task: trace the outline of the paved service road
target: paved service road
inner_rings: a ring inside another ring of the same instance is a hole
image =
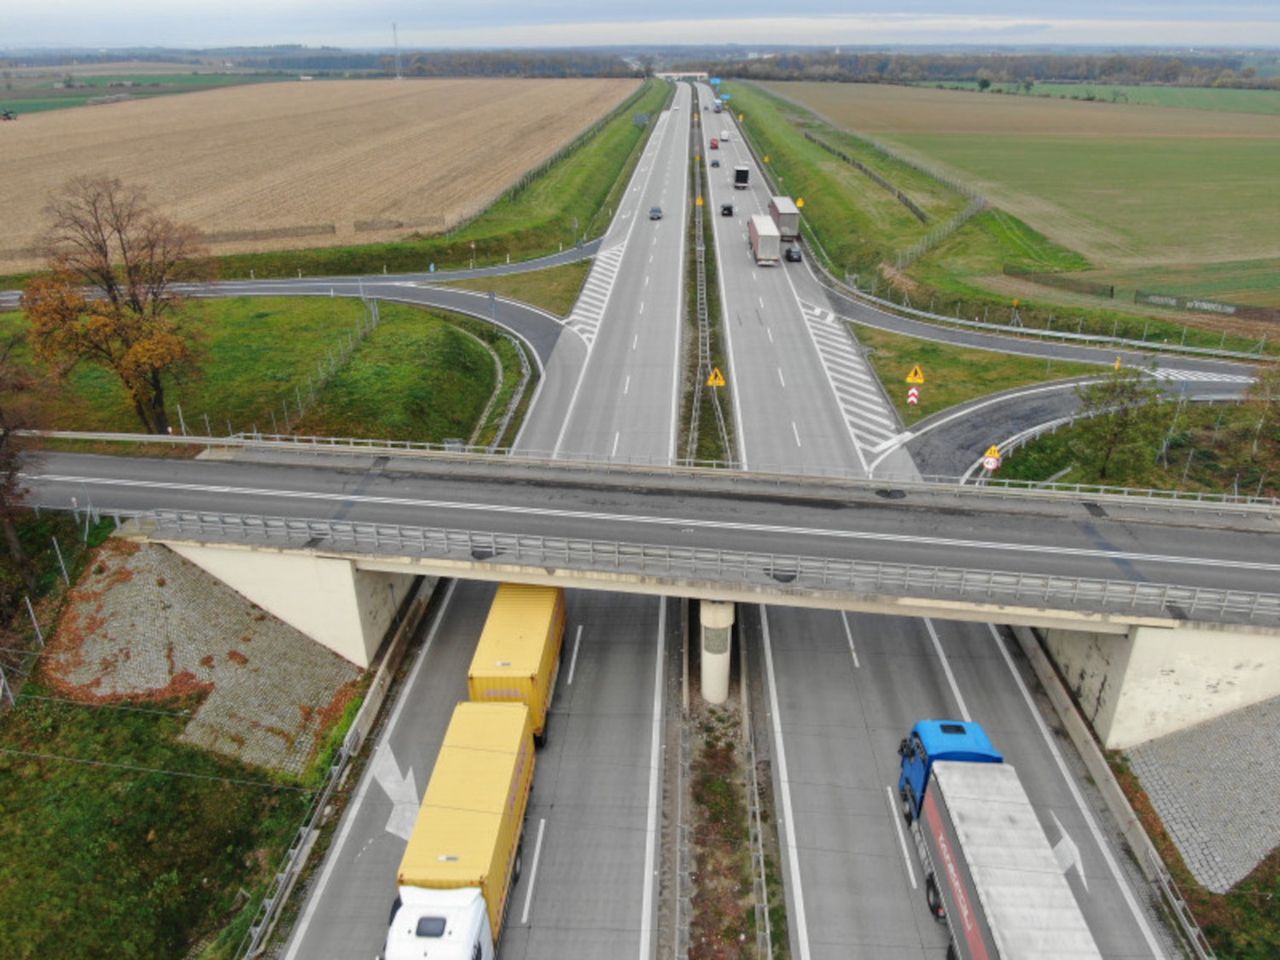
[[[1162,942],[1145,910],[1146,894],[1135,894],[1104,832],[1092,829],[1093,812],[1081,798],[1080,775],[1054,758],[1057,747],[1023,689],[1003,640],[986,626],[769,608],[746,620],[746,636],[757,640],[766,669],[776,798],[779,811],[793,957],[809,958],[920,958],[941,956],[945,935],[927,914],[914,855],[902,838],[894,795],[896,744],[917,718],[962,715],[987,723],[997,744],[1018,767],[1052,842],[1065,830],[1079,851],[1080,867],[1067,874],[1106,957],[1163,956]],[[839,308],[802,263],[761,269],[744,279],[742,225],[730,221],[717,230],[717,247],[726,288],[731,373],[739,402],[743,459],[791,462],[866,471],[879,460],[883,471],[904,477],[916,468],[900,445],[907,439],[877,382],[858,361],[858,351],[831,330]],[[729,115],[723,115],[734,163],[748,163],[754,183],[760,176]],[[997,534],[1003,523],[975,524],[975,532]],[[918,537],[937,533],[932,524],[912,523]],[[762,193],[742,203],[752,212],[764,206]],[[720,118],[708,112],[708,131],[719,129]],[[839,416],[843,430],[832,427],[832,414]],[[797,384],[807,393],[797,404]]]

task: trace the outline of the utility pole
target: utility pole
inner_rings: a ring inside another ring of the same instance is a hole
[[[393,42],[395,65],[395,75],[397,80],[402,79],[401,63],[398,45],[398,33],[397,24],[393,22]]]

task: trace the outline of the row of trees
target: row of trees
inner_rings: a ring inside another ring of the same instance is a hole
[[[871,82],[976,81],[1011,83],[1058,82],[1134,84],[1148,83],[1193,86],[1235,86],[1280,89],[1280,76],[1264,78],[1240,57],[1225,55],[1190,57],[1145,55],[987,54],[819,53],[787,53],[772,57],[691,65],[727,76],[765,80],[803,80]]]
[[[1070,446],[1072,457],[1097,483],[1144,486],[1169,435],[1170,417],[1160,415],[1161,395],[1154,381],[1140,371],[1130,368],[1120,368],[1098,381],[1077,388],[1080,419],[1075,425]],[[1256,438],[1280,436],[1280,365],[1273,364],[1258,370],[1258,378],[1248,389],[1244,401]]]
[[[402,58],[403,73],[414,76],[584,77],[635,77],[644,72],[643,67],[634,66],[618,56],[577,50],[553,50],[467,51],[463,50],[408,54]],[[382,57],[382,68],[388,72],[395,72],[394,57]]]

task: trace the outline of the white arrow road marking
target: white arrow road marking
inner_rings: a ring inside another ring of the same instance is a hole
[[[372,764],[374,777],[395,806],[386,824],[387,831],[407,841],[411,836],[418,812],[419,798],[412,767],[408,768],[404,776],[400,774],[398,764],[389,745],[384,742],[379,747]]]
[[[1055,858],[1064,875],[1069,872],[1072,867],[1076,868],[1081,882],[1087,891],[1087,879],[1084,873],[1078,846],[1071,838],[1055,814],[1051,809],[1050,815],[1061,836],[1053,849]]]

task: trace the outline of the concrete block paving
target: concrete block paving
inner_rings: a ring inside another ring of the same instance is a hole
[[[88,702],[135,700],[160,701],[183,695],[204,693],[204,698],[181,736],[183,740],[255,765],[293,774],[303,773],[325,731],[340,715],[363,671],[257,607],[219,581],[161,545],[140,545],[112,540],[105,544],[72,592],[71,600],[43,657],[43,678],[66,696]]]

